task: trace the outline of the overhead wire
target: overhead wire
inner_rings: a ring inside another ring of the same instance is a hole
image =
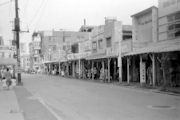
[[[46,8],[48,0],[45,0],[44,5],[42,9],[41,13],[37,21],[36,22],[34,30],[35,29],[37,28],[37,25],[44,15],[45,11],[44,13],[44,8]]]
[[[42,8],[45,1],[46,0],[42,0],[40,4],[40,5],[36,11],[34,15],[30,21],[29,23],[31,27],[31,25],[32,25],[34,20],[35,20],[37,16],[40,12],[40,11]]]
[[[30,0],[26,0],[26,1],[22,9],[21,16],[22,14],[21,18],[23,19],[22,25],[26,25],[27,32],[29,29],[28,25],[29,26],[28,24],[27,17],[27,12],[29,1]],[[24,1],[25,0],[23,0],[23,1]]]

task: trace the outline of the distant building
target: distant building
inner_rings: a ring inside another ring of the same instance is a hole
[[[41,39],[40,34],[36,33],[33,33],[32,38],[32,42],[29,43],[29,47],[30,59],[29,57],[30,61],[30,68],[36,70],[36,71],[41,69],[42,60],[41,59],[41,55],[40,57],[41,53]]]
[[[15,51],[14,46],[8,46],[0,45],[0,65],[15,65],[16,64],[16,60],[14,59]]]
[[[0,48],[0,58],[14,58],[15,50],[13,46],[7,46],[1,45]]]
[[[28,71],[30,68],[30,56],[28,54],[24,55],[26,54],[22,55],[21,54],[20,60],[21,58],[20,62],[21,60],[21,69],[24,71]]]
[[[20,43],[20,53],[22,54],[26,54],[27,52],[27,48],[26,43]]]

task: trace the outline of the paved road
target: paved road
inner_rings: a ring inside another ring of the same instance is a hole
[[[40,75],[23,75],[22,78],[25,87],[32,95],[33,93],[32,99],[38,99],[47,110],[57,119],[68,120],[121,120],[119,119],[126,120],[180,120],[180,97],[178,96],[167,95],[167,94],[156,93],[146,90],[136,89],[125,87],[105,84],[103,83],[99,83],[82,80],[69,79],[56,76]]]

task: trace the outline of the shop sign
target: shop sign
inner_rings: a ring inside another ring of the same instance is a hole
[[[145,62],[141,62],[143,63],[140,63],[140,82],[141,84],[146,82],[146,66]]]

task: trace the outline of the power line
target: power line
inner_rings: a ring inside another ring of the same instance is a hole
[[[40,5],[36,11],[30,22],[30,26],[31,25],[38,14],[43,6],[43,5],[45,1],[46,0],[42,0]]]
[[[1,3],[0,2],[0,6],[2,6],[10,3],[12,0],[8,1],[5,2]]]
[[[37,25],[41,19],[44,15],[44,10],[43,12],[44,9],[47,5],[48,0],[46,0],[42,9],[43,13],[42,11],[39,18],[36,22],[35,27],[36,30]]]

